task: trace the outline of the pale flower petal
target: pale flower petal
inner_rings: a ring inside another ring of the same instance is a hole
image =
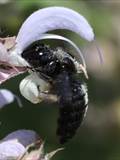
[[[16,95],[14,94],[10,91],[6,89],[0,89],[0,109],[1,109],[8,104],[12,103],[15,99],[16,100],[18,104],[19,107],[22,107],[22,104],[20,98]]]
[[[50,87],[49,83],[48,83],[42,79],[34,72],[33,72],[21,81],[19,86],[20,90],[20,91],[22,95],[23,96],[32,103],[37,104],[35,103],[39,103],[43,100],[40,96],[40,91],[42,92],[46,92],[48,91]]]
[[[3,44],[1,42],[0,45],[0,61],[4,61],[4,62],[8,61],[8,54],[7,50]]]
[[[1,84],[7,80],[20,74],[22,74],[26,72],[27,71],[26,67],[13,67],[13,68],[6,63],[5,63],[1,65],[0,68],[0,84]]]
[[[3,140],[3,141],[16,140],[20,143],[25,147],[26,147],[32,143],[34,143],[37,139],[38,141],[39,137],[35,131],[30,130],[26,130],[22,129],[24,130],[18,130],[11,133],[6,136]]]
[[[0,160],[17,160],[20,156],[24,154],[26,150],[26,146],[30,145],[31,143],[35,143],[39,138],[37,134],[33,131],[29,130],[20,130],[16,131],[10,134],[3,139],[0,144]]]
[[[25,147],[21,144],[16,141],[4,141],[6,142],[2,142],[0,145],[0,160],[15,160],[21,155],[25,152]]]
[[[5,89],[1,89],[0,92],[0,109],[6,105],[13,102],[14,100],[14,95],[13,95],[11,91],[10,93],[10,91]]]
[[[0,84],[9,79],[10,79],[10,78],[25,72],[27,71],[26,67],[16,67],[13,62],[12,60],[14,59],[16,63],[16,58],[15,60],[14,55],[10,55],[12,54],[8,51],[13,47],[14,47],[15,43],[15,37],[10,37],[8,38],[0,38]]]
[[[62,7],[47,7],[49,8],[44,8],[39,10],[35,12],[27,18],[27,19],[22,25],[22,26],[19,31],[16,41],[18,44],[21,50],[22,51],[39,37],[43,34],[49,31],[51,31],[57,29],[66,29],[74,32],[81,36],[83,38],[89,41],[95,40],[94,39],[94,35],[92,27],[91,27],[87,21],[83,16],[76,12],[71,9],[66,8]]]

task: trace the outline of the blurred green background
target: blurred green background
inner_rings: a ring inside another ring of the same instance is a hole
[[[14,1],[6,0],[0,0],[0,35],[1,37],[17,35],[18,30],[25,19],[34,11],[40,8],[51,6],[65,6],[73,9],[85,16],[93,27],[95,32],[96,38],[104,58],[104,63],[100,65],[100,62],[95,44],[86,42],[82,40],[75,34],[67,31],[58,31],[56,32],[67,37],[74,41],[82,50],[86,60],[89,77],[89,80],[87,81],[89,97],[89,108],[85,119],[82,126],[79,129],[75,137],[70,142],[65,145],[65,150],[58,153],[52,160],[71,160],[75,159],[88,160],[120,160],[120,82],[120,33],[120,0],[104,0],[92,1],[88,0],[84,1],[80,0],[18,0]],[[8,88],[20,97],[24,107],[20,109],[15,102],[9,105],[0,111],[0,119],[1,123],[0,130],[0,138],[3,138],[7,134],[18,129],[31,129],[36,131],[46,142],[46,152],[62,146],[59,145],[55,132],[57,124],[58,108],[55,104],[47,104],[43,103],[36,105],[31,104],[20,95],[19,88],[19,83],[26,75],[21,75],[4,83],[0,88]]]

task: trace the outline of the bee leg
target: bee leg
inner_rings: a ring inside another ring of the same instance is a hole
[[[50,102],[58,102],[58,98],[57,95],[52,94],[43,92],[40,92],[39,95],[40,99],[43,99],[43,101]]]

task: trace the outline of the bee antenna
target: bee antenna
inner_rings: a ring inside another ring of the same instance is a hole
[[[97,42],[96,37],[93,42],[97,50],[100,62],[100,64],[103,64],[104,62],[103,56],[103,52],[102,52],[100,47],[98,43]]]

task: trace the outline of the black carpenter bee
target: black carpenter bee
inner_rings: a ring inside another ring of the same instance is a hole
[[[74,136],[84,117],[85,116],[88,105],[88,96],[86,86],[78,77],[77,69],[75,63],[74,57],[67,53],[61,49],[60,48],[52,49],[48,46],[37,42],[25,49],[23,53],[22,52],[22,57],[30,64],[31,68],[33,68],[36,73],[51,85],[51,92],[58,96],[59,112],[58,125],[56,133],[59,137],[59,142],[62,144],[66,142]]]

